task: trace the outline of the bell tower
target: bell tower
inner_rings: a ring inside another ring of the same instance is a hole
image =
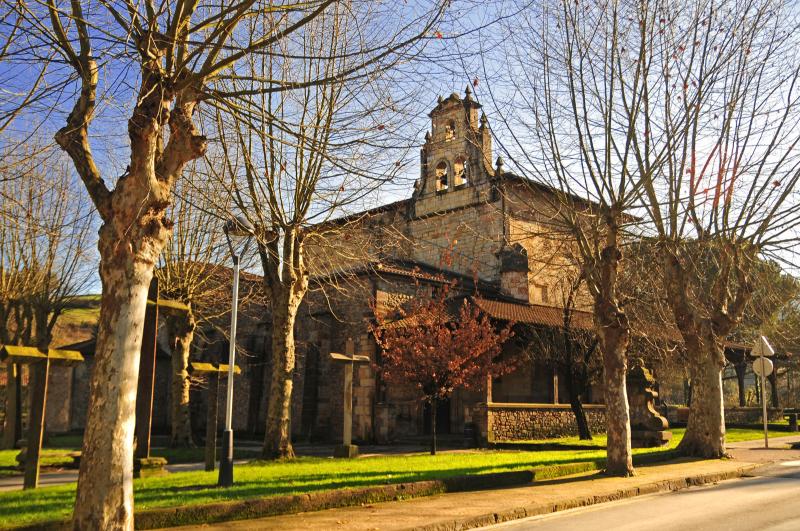
[[[419,191],[423,195],[449,193],[486,181],[492,173],[491,164],[491,136],[485,115],[479,112],[481,105],[473,99],[471,89],[467,86],[463,100],[456,92],[445,99],[440,97],[436,106],[429,115],[431,119],[431,130],[426,134],[425,143],[421,151],[421,186]]]

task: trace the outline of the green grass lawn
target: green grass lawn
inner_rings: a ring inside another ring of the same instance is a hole
[[[291,494],[443,478],[466,474],[479,474],[526,469],[538,466],[590,461],[598,463],[605,459],[605,436],[597,436],[591,441],[580,441],[574,437],[529,442],[547,444],[547,450],[478,450],[467,452],[440,453],[436,456],[425,455],[372,457],[353,460],[336,460],[329,458],[301,458],[285,462],[252,462],[235,468],[235,485],[229,489],[217,489],[217,472],[190,472],[176,473],[163,477],[134,480],[136,509],[166,507]],[[0,492],[0,527],[15,526],[69,517],[72,509],[75,489],[74,485],[41,488],[34,491]],[[756,429],[733,428],[728,431],[730,441],[758,439],[762,433]],[[636,455],[651,454],[665,451],[675,447],[684,433],[684,428],[673,429],[674,438],[664,449],[634,449]],[[775,432],[772,436],[783,436],[787,432]]]

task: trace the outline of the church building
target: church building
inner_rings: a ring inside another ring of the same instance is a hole
[[[431,125],[420,153],[420,175],[410,198],[335,221],[347,229],[326,237],[325,250],[308,247],[309,263],[329,257],[338,249],[368,249],[362,258],[327,268],[336,272],[316,275],[316,286],[307,297],[297,323],[298,353],[293,400],[293,436],[299,440],[335,440],[341,435],[343,366],[331,361],[330,352],[343,352],[348,338],[354,338],[357,353],[367,355],[377,364],[379,353],[367,325],[374,316],[373,305],[392,309],[424,288],[452,282],[484,312],[497,321],[555,327],[563,325],[563,284],[576,274],[565,253],[565,232],[554,233],[556,196],[551,189],[506,172],[499,156],[493,164],[492,140],[488,121],[468,87],[463,97],[455,93],[439,101],[430,113]],[[484,439],[527,439],[577,433],[562,380],[553,368],[524,362],[515,372],[490,383],[480,392],[457,391],[437,408],[437,432],[459,434],[471,423]],[[386,385],[368,363],[354,369],[354,439],[383,443],[429,433],[431,413],[414,388]],[[593,323],[585,298],[573,313],[573,326],[589,330]],[[591,428],[604,431],[604,406],[590,403],[585,407]],[[589,400],[602,398],[602,392],[594,388]]]

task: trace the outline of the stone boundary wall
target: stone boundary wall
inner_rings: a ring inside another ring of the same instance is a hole
[[[479,408],[476,414],[485,413],[486,423],[475,422],[486,442],[516,441],[577,435],[577,428],[574,415],[569,405],[565,404],[491,403]],[[591,432],[605,432],[605,405],[588,404],[584,406]]]
[[[725,407],[725,419],[726,425],[747,425],[762,423],[762,407]],[[676,424],[683,425],[687,423],[689,412],[688,406],[666,406],[661,408],[668,420],[671,426]],[[768,420],[771,422],[783,420],[783,409],[777,408],[768,408]]]

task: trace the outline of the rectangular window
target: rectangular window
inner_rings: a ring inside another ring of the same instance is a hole
[[[545,303],[549,303],[549,295],[548,288],[546,285],[536,284],[534,286],[534,290],[536,302]]]

